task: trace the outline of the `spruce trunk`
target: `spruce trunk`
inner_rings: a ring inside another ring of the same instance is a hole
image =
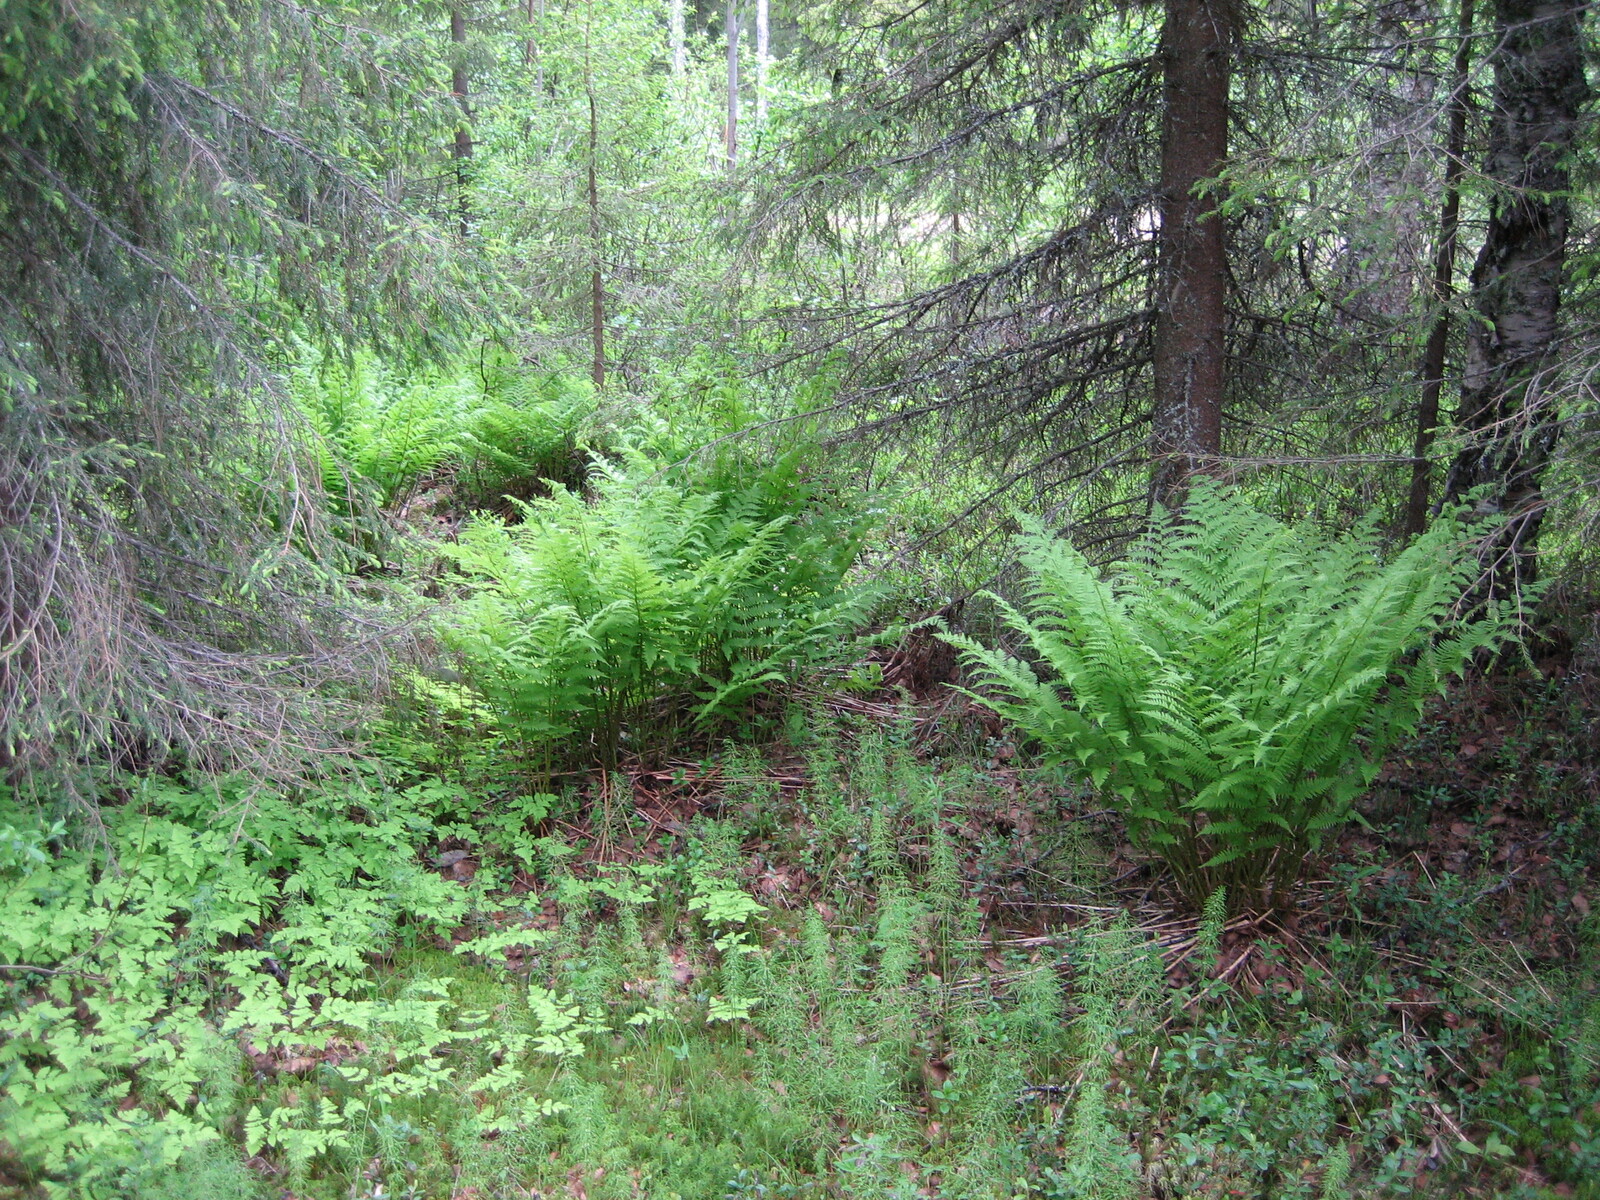
[[[1181,507],[1190,476],[1213,466],[1221,450],[1221,420],[1225,365],[1225,308],[1227,272],[1224,224],[1214,199],[1196,194],[1197,186],[1220,173],[1227,153],[1232,11],[1230,0],[1167,0],[1162,45],[1164,80],[1158,276],[1155,331],[1153,437],[1155,462],[1151,493],[1156,504]]]
[[[452,152],[458,196],[458,226],[460,235],[465,239],[471,231],[470,177],[468,163],[473,154],[473,142],[470,130],[469,84],[466,56],[466,24],[463,9],[455,4],[449,11],[451,50],[451,85],[452,95],[461,112],[461,122],[455,130]]]
[[[1436,308],[1419,373],[1421,387],[1413,449],[1413,468],[1405,521],[1405,533],[1415,536],[1426,528],[1433,471],[1428,457],[1435,438],[1451,320],[1450,307],[1454,294],[1454,268],[1459,238],[1460,184],[1464,161],[1474,0],[1461,0],[1458,12],[1457,41],[1447,113],[1444,188],[1432,290]]]

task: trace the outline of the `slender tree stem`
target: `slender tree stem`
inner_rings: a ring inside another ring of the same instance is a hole
[[[469,126],[470,118],[469,83],[466,55],[466,24],[464,11],[459,3],[450,8],[450,38],[452,43],[451,82],[452,95],[460,109],[462,119],[455,132],[452,150],[458,194],[458,227],[461,237],[466,238],[471,233],[470,175],[468,164],[473,155],[473,142]]]
[[[1428,455],[1435,437],[1451,319],[1449,306],[1454,296],[1453,275],[1458,239],[1460,200],[1459,182],[1463,171],[1474,0],[1461,0],[1458,15],[1456,52],[1452,72],[1445,150],[1444,198],[1442,204],[1432,290],[1436,313],[1425,348],[1419,374],[1421,386],[1414,443],[1412,473],[1404,531],[1410,535],[1420,534],[1426,526],[1432,476]]]
[[[768,106],[768,69],[770,34],[769,25],[769,0],[756,0],[756,122],[758,131],[765,126]]]
[[[738,122],[740,101],[739,46],[741,31],[741,21],[737,0],[727,0],[725,16],[727,85],[726,91],[725,158],[728,171],[732,172],[737,168],[738,146]]]
[[[593,0],[586,0],[585,11],[584,78],[588,110],[587,198],[591,265],[591,311],[592,379],[596,389],[603,389],[606,382],[604,277],[602,267],[602,228],[598,186],[599,118],[591,51]]]
[[[1221,450],[1221,419],[1225,365],[1225,309],[1227,270],[1224,223],[1212,198],[1196,194],[1202,183],[1219,175],[1228,151],[1228,114],[1233,13],[1229,0],[1167,0],[1161,50],[1164,76],[1158,287],[1156,301],[1153,434],[1156,467],[1152,483],[1153,500],[1167,508],[1181,507],[1190,475],[1214,465]]]

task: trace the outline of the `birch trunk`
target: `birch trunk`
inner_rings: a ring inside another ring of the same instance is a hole
[[[736,0],[727,0],[725,13],[727,80],[725,139],[725,157],[727,169],[731,173],[736,169],[738,152],[738,121],[740,102],[739,47],[741,24]]]
[[[671,0],[669,11],[669,35],[673,74],[675,78],[683,78],[686,72],[685,0]]]
[[[767,88],[768,84],[769,38],[769,0],[757,0],[756,9],[756,123],[758,129],[765,127],[768,104]]]
[[[1475,319],[1469,327],[1457,423],[1468,440],[1446,475],[1446,499],[1453,504],[1480,487],[1479,511],[1505,519],[1481,550],[1484,573],[1477,599],[1514,599],[1520,586],[1536,578],[1536,542],[1547,504],[1540,485],[1560,429],[1553,385],[1563,267],[1570,220],[1568,158],[1592,96],[1584,72],[1582,30],[1585,0],[1495,0],[1494,80],[1489,149],[1483,173],[1494,184],[1486,235],[1471,276]]]

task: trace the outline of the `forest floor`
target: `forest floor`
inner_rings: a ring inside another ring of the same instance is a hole
[[[992,718],[945,693],[909,707],[886,696],[816,695],[799,737],[648,770],[625,771],[592,785],[584,811],[555,830],[571,852],[554,891],[529,872],[513,875],[499,909],[454,932],[447,948],[507,928],[545,931],[549,943],[484,956],[476,974],[423,949],[395,963],[394,981],[447,971],[505,1013],[526,1005],[525,986],[540,981],[584,1012],[583,1051],[554,1056],[536,1093],[555,1100],[543,1125],[481,1133],[470,1154],[425,1131],[404,1178],[418,1196],[1025,1196],[1600,1195],[1600,1003],[1595,991],[1594,853],[1600,826],[1600,743],[1581,680],[1560,668],[1460,688],[1386,770],[1358,826],[1327,851],[1286,912],[1259,914],[1206,930],[1100,804],[1051,773],[1028,768]],[[479,869],[478,848],[459,838],[439,843],[440,871],[465,883]],[[368,1176],[387,1179],[393,1162],[375,1155]]]
[[[427,868],[431,913],[355,950],[286,903],[262,924],[198,948],[179,925],[183,979],[204,981],[203,1028],[219,1034],[213,1082],[166,1090],[139,1081],[116,1107],[152,1116],[205,1112],[225,1136],[184,1160],[183,1175],[124,1173],[105,1195],[360,1198],[1056,1197],[1600,1196],[1600,924],[1594,914],[1600,823],[1600,734],[1592,680],[1566,663],[1458,688],[1387,767],[1356,825],[1319,856],[1289,909],[1223,921],[1190,912],[1098,799],[1058,773],[1030,766],[993,717],[948,691],[856,693],[821,686],[792,698],[780,733],[688,760],[588,777],[548,812],[469,777],[448,801],[435,783],[410,789],[429,803],[398,824],[365,814],[317,853],[335,857],[394,827],[394,855]],[[12,1160],[0,1140],[0,1195],[49,1195],[51,1177]],[[275,871],[286,887],[323,869],[308,855]],[[377,858],[366,859],[374,905],[390,905]],[[347,881],[327,894],[365,902]]]

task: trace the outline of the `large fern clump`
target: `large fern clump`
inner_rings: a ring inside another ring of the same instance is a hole
[[[291,392],[313,429],[326,490],[352,505],[365,495],[385,509],[403,504],[433,472],[450,471],[458,500],[465,508],[496,504],[504,492],[528,493],[549,480],[567,482],[577,473],[579,437],[597,407],[591,385],[561,374],[526,371],[500,355],[448,368],[395,369],[364,353],[345,360],[325,358],[306,349],[304,360],[291,371]]]
[[[867,525],[849,507],[827,502],[801,474],[799,455],[790,455],[728,491],[686,488],[618,468],[595,478],[593,500],[563,488],[546,498],[517,503],[525,520],[513,527],[488,517],[469,524],[452,550],[469,594],[445,619],[445,639],[465,657],[469,677],[546,768],[590,755],[609,763],[624,749],[658,749],[685,726],[704,728],[735,716],[754,695],[807,665],[837,656],[875,596],[872,589],[846,581]]]
[[[1342,538],[1282,524],[1216,484],[1197,486],[1187,509],[1156,524],[1117,572],[1105,580],[1072,545],[1033,530],[1022,558],[1031,576],[1025,613],[1001,601],[1007,622],[1030,646],[1038,665],[956,635],[951,637],[976,673],[979,698],[1040,741],[1059,762],[1075,763],[1122,805],[1134,840],[1166,858],[1186,894],[1197,903],[1221,887],[1235,905],[1280,898],[1327,835],[1350,817],[1354,800],[1372,783],[1386,749],[1417,726],[1427,700],[1478,651],[1495,648],[1510,634],[1512,618],[1497,611],[1465,626],[1452,616],[1476,569],[1462,525],[1448,516],[1385,563],[1371,523]]]

